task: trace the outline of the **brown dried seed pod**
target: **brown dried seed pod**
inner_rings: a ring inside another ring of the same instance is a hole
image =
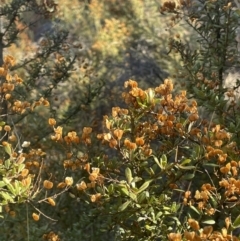
[[[53,183],[47,180],[46,179],[43,183],[44,188],[49,189],[51,189],[53,187]]]

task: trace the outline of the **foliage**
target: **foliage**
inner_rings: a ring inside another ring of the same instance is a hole
[[[54,18],[55,10],[46,1],[4,1],[0,8],[1,31],[0,52],[1,108],[1,201],[1,215],[5,218],[1,226],[2,240],[19,240],[27,238],[31,240],[41,239],[44,233],[53,230],[50,226],[57,221],[52,216],[56,213],[51,207],[56,206],[56,199],[62,194],[70,189],[72,178],[67,176],[61,162],[56,161],[57,155],[61,154],[61,149],[55,149],[53,144],[46,139],[52,132],[48,122],[49,117],[54,117],[62,124],[69,122],[79,114],[85,112],[94,99],[99,93],[102,86],[101,80],[90,84],[91,80],[84,84],[85,79],[95,75],[88,66],[83,67],[85,71],[83,75],[79,69],[75,72],[75,68],[81,61],[81,66],[86,64],[74,50],[79,47],[68,40],[68,32],[56,24],[51,32],[47,31],[37,44],[29,39],[27,29],[35,26],[36,22]],[[66,82],[77,72],[82,78],[72,82],[67,93],[63,91],[70,83]],[[29,13],[36,17],[29,20],[25,15]],[[54,188],[60,183],[65,186],[61,189]],[[42,218],[44,216],[50,221],[47,225]],[[39,224],[29,223],[32,218]],[[20,205],[12,205],[16,203]]]
[[[105,116],[104,120],[106,131],[96,137],[101,140],[105,151],[108,145],[113,151],[93,161],[91,170],[89,162],[83,166],[87,177],[76,184],[75,188],[90,201],[96,204],[96,212],[101,216],[110,216],[109,224],[104,228],[105,232],[116,229],[120,240],[165,240],[167,236],[171,240],[180,240],[179,235],[183,232],[185,238],[193,240],[202,240],[206,237],[212,238],[237,238],[231,236],[232,231],[238,227],[236,213],[238,209],[237,204],[239,163],[236,159],[238,153],[235,142],[233,142],[232,135],[219,125],[209,123],[200,119],[198,114],[196,101],[187,99],[185,90],[172,97],[173,86],[170,80],[165,80],[165,83],[154,89],[143,90],[138,87],[137,82],[131,80],[125,83],[126,87],[130,86],[130,91],[122,94],[128,108],[124,109],[117,107],[113,108],[111,117]],[[72,161],[70,168],[76,164]],[[216,232],[220,229],[222,233]]]

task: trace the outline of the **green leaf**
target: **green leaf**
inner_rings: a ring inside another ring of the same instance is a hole
[[[150,165],[149,164],[149,162],[148,161],[145,161],[141,162],[140,166],[143,167]]]
[[[137,220],[137,222],[139,222],[143,220],[146,220],[148,218],[146,217],[139,217]]]
[[[145,228],[150,231],[154,230],[156,227],[154,226],[145,225]]]
[[[240,226],[240,214],[235,220],[233,223],[233,228],[239,228]]]
[[[6,187],[6,183],[2,181],[0,181],[0,188],[4,187],[5,185]]]
[[[149,187],[149,185],[152,181],[153,180],[149,180],[144,183],[142,185],[138,190],[136,193],[139,194],[140,193]]]
[[[167,200],[167,195],[163,194],[162,193],[159,197],[159,202],[165,202],[163,201]]]
[[[167,164],[167,158],[165,154],[163,155],[162,156],[160,160],[160,165],[161,169],[165,169],[165,168]]]
[[[127,188],[125,187],[127,186],[120,186],[120,189],[121,193],[127,196],[128,196],[129,192]]]
[[[4,177],[2,178],[4,179],[2,179],[5,184],[9,184],[10,182],[10,180],[8,178]]]
[[[199,145],[195,145],[193,149],[193,158],[195,158],[195,159],[199,157],[201,152],[201,149]]]
[[[181,164],[182,166],[190,163],[191,161],[191,159],[186,159],[182,161]]]
[[[103,188],[99,186],[96,187],[97,192],[102,193],[100,194],[105,195],[105,193],[104,188]]]
[[[157,220],[161,217],[163,213],[161,211],[159,212],[158,212],[156,216],[156,220]]]
[[[146,196],[144,192],[143,192],[139,194],[138,197],[138,203],[141,204],[146,198]]]
[[[198,214],[200,215],[200,214],[199,210],[195,207],[191,205],[190,208]]]
[[[219,199],[222,197],[219,197],[218,198],[216,197],[214,196],[216,195],[212,196],[214,195],[210,195],[211,202],[213,207],[216,208],[217,208],[218,204],[218,200],[217,202],[218,199],[219,198]]]
[[[190,180],[194,178],[195,174],[191,173],[193,174],[187,174],[183,176],[183,179],[186,180]]]
[[[135,183],[141,181],[143,179],[140,177],[134,177],[132,181],[133,182]]]
[[[141,108],[146,108],[147,107],[146,103],[142,103],[142,99],[138,97],[136,99],[139,106],[143,107]],[[145,100],[145,102],[146,102],[146,101]]]
[[[126,196],[130,197],[132,200],[136,201],[137,199],[136,193],[135,195],[131,190],[129,186],[128,188],[125,186],[120,186],[121,193]]]
[[[4,163],[4,164],[7,170],[8,168],[9,170],[11,163],[10,159],[7,159]]]
[[[180,189],[176,189],[174,188],[173,190],[178,192],[185,193],[185,190]]]
[[[68,192],[69,196],[74,199],[75,198],[76,198],[75,194],[74,194],[70,192]]]
[[[11,145],[7,143],[4,147],[5,152],[10,156],[12,155],[12,149]]]
[[[150,167],[149,170],[149,174],[152,176],[156,175],[155,174],[154,170]]]
[[[1,191],[0,194],[3,198],[4,199],[5,199],[8,204],[10,201],[10,203],[14,203],[13,197],[8,193],[6,192]]]
[[[203,166],[217,167],[219,167],[219,165],[217,164],[211,163],[207,162],[209,163],[204,163]]]
[[[18,167],[17,172],[19,173],[25,168],[25,164],[21,163],[23,164],[19,164]]]
[[[137,195],[132,192],[129,192],[129,195],[128,195],[132,200],[137,201]]]
[[[19,181],[15,180],[14,184],[15,190],[15,194],[18,195],[20,194],[21,189],[19,183]]]
[[[215,223],[216,222],[212,219],[208,219],[208,220],[201,221],[201,223],[210,225],[214,225]]]
[[[175,202],[173,202],[171,207],[171,211],[175,213],[176,213],[180,206],[181,205],[179,205]]]
[[[194,166],[183,166],[179,164],[177,165],[180,169],[187,170],[191,170],[197,168]]]
[[[136,188],[136,182],[140,181],[143,179],[139,177],[134,177],[131,182],[131,187],[134,189]],[[135,190],[133,191],[137,191],[137,189]]]
[[[129,199],[128,201],[127,201],[120,206],[119,205],[118,211],[120,212],[125,210],[131,202]]]
[[[3,183],[4,181],[9,191],[14,195],[16,195],[15,189],[14,188],[10,182],[10,180],[4,177],[3,178]]]
[[[153,155],[153,158],[155,162],[159,167],[161,170],[162,168],[160,164],[159,161],[156,156]]]
[[[132,179],[133,179],[131,169],[127,167],[125,170],[125,175],[128,183],[131,183]]]
[[[114,191],[114,186],[115,185],[111,184],[108,186],[108,190],[109,194],[112,194]]]
[[[4,126],[6,123],[4,121],[0,121],[0,126]]]
[[[181,224],[181,223],[177,217],[171,217],[170,215],[170,218],[174,220],[177,224],[179,227]]]

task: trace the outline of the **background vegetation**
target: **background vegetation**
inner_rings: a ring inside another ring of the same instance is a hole
[[[239,130],[239,110],[237,69],[239,64],[238,38],[239,11],[237,2],[228,0],[170,1],[138,0],[118,1],[114,0],[70,1],[63,0],[53,1],[0,0],[0,29],[1,135],[0,184],[1,240],[209,240],[238,240],[240,223],[239,208]]]

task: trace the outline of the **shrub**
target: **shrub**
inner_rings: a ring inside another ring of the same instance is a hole
[[[239,86],[238,79],[233,87],[225,85],[224,77],[229,68],[238,64],[235,40],[239,14],[232,1],[190,1],[178,2],[166,1],[159,10],[163,14],[172,14],[171,26],[176,25],[178,21],[185,21],[196,33],[193,37],[199,45],[186,44],[184,39],[177,33],[170,39],[169,50],[180,56],[183,66],[174,73],[170,73],[175,80],[175,87],[170,78],[154,88],[142,89],[135,80],[126,81],[122,95],[123,105],[112,107],[112,114],[103,117],[103,129],[100,134],[90,123],[82,123],[76,127],[66,124],[83,109],[88,110],[89,105],[100,90],[101,86],[89,87],[86,98],[78,98],[74,105],[62,106],[59,111],[53,104],[53,95],[58,93],[56,88],[61,86],[71,75],[76,58],[64,52],[62,43],[67,35],[62,31],[59,43],[54,35],[40,45],[36,55],[14,68],[14,58],[6,54],[3,65],[0,69],[2,102],[2,146],[0,191],[2,212],[6,230],[11,224],[18,228],[12,232],[5,232],[3,239],[18,240],[27,236],[29,240],[43,239],[48,240],[75,239],[94,240],[239,240],[239,173],[239,105],[236,92]],[[121,35],[119,46],[126,43],[127,38],[119,33],[129,33],[121,21],[112,19],[105,27],[113,30],[109,36],[105,30],[96,41],[95,50],[106,49],[107,45],[99,47],[103,40],[108,40]],[[49,75],[51,84],[46,86],[35,84],[33,80],[40,78],[47,84]],[[10,16],[13,9],[14,0],[10,5],[6,5],[3,10]],[[23,79],[10,72],[22,69]],[[8,18],[10,29],[14,33],[14,26]],[[14,35],[5,35],[4,41],[14,41],[6,37]],[[112,23],[120,24],[121,28],[115,28]],[[118,48],[114,48],[114,56],[119,53]],[[121,9],[113,8],[121,15]],[[46,72],[41,76],[43,65]],[[208,114],[203,116],[199,109]],[[29,79],[26,73],[30,68]],[[27,229],[20,229],[27,224]],[[19,147],[20,153],[14,149]],[[93,1],[90,7],[97,3]]]

